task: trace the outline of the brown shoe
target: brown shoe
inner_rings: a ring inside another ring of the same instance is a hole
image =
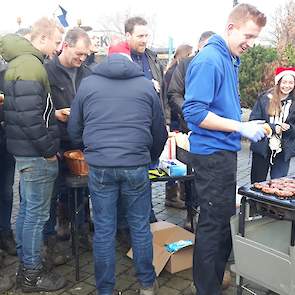
[[[231,275],[230,271],[226,270],[225,270],[223,278],[222,286],[222,290],[226,290],[231,284]]]
[[[184,194],[184,189],[183,184],[182,186],[180,182],[176,182],[172,183],[166,183],[165,190],[166,195],[165,198],[165,205],[169,207],[172,207],[180,209],[185,209],[186,207],[185,203],[182,199],[182,197]]]
[[[184,223],[183,228],[194,233],[196,229],[199,215],[199,212],[197,210],[190,207],[188,207],[187,211],[187,215],[185,221],[184,219]]]

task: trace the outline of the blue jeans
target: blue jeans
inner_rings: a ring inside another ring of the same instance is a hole
[[[14,182],[15,162],[14,157],[6,151],[5,147],[4,149],[0,151],[0,161],[1,165],[0,174],[0,233],[11,233],[11,216],[13,200],[13,186]]]
[[[19,172],[20,176],[20,189],[21,199],[20,206],[16,222],[16,240],[18,257],[25,267],[31,269],[38,269],[42,267],[40,252],[41,252],[42,240],[42,233],[45,223],[49,217],[50,204],[53,191],[54,183],[58,173],[58,164],[57,160],[48,160],[42,157],[15,157],[16,161],[16,168]]]
[[[89,187],[93,211],[94,225],[95,231],[93,244],[95,265],[95,270],[96,286],[100,295],[111,295],[113,291],[115,283],[115,244],[117,225],[117,204],[119,197],[127,210],[126,215],[130,231],[133,256],[137,277],[140,283],[144,287],[150,287],[153,283],[155,279],[155,272],[152,263],[153,258],[152,237],[150,230],[149,218],[151,209],[150,190],[150,183],[148,177],[148,170],[147,166],[118,168],[97,167],[89,166]]]

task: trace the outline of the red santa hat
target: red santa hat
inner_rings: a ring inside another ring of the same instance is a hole
[[[277,85],[279,81],[283,76],[288,75],[292,75],[294,78],[295,80],[295,67],[285,68],[287,67],[278,67],[277,69],[276,67],[275,74],[275,85]]]
[[[125,54],[129,56],[130,56],[130,48],[127,42],[121,42],[114,45],[111,45],[109,48],[108,55],[115,54]]]

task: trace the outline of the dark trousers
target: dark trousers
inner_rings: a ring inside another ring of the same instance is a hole
[[[1,165],[0,174],[0,232],[5,233],[9,233],[11,230],[11,216],[13,200],[13,188],[14,180],[15,164],[15,160],[13,156],[7,152],[5,148],[1,148],[0,153],[0,161]]]
[[[221,295],[221,288],[225,267],[232,248],[232,243],[230,227],[230,217],[235,214],[235,207],[237,159],[236,152],[222,151],[207,155],[193,155],[192,160],[192,165],[195,171],[196,189],[200,205],[200,214],[197,226],[193,262],[193,276],[195,287],[196,285],[198,295]]]
[[[287,175],[289,170],[290,159],[286,161],[285,162],[284,156],[284,152],[278,153],[274,159],[274,163],[272,166],[270,163],[270,151],[266,158],[262,156],[259,154],[253,152],[252,156],[251,177],[251,183],[264,181],[266,180],[269,169],[270,169],[270,175],[271,179],[283,177]]]

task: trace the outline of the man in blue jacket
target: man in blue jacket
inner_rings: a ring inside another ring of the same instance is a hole
[[[200,214],[198,222],[194,256],[193,276],[198,295],[220,295],[222,281],[226,263],[232,248],[230,226],[230,217],[235,214],[236,177],[237,165],[237,152],[240,148],[240,138],[243,136],[253,141],[257,141],[265,137],[262,125],[257,122],[249,122],[241,123],[241,113],[238,80],[239,56],[249,48],[253,46],[255,40],[266,23],[266,17],[252,5],[246,4],[240,4],[233,9],[228,18],[224,37],[213,35],[206,46],[193,60],[190,64],[187,73],[185,87],[186,91],[183,109],[184,117],[191,131],[190,140],[191,152],[194,154],[192,164],[196,174],[196,188],[200,204]]]
[[[71,113],[68,125],[68,131],[71,138],[76,144],[81,143],[83,136],[84,151],[86,160],[89,165],[89,187],[93,209],[94,224],[95,230],[93,247],[94,251],[96,286],[99,294],[112,295],[115,283],[115,243],[117,220],[117,204],[119,197],[126,210],[126,214],[131,236],[133,255],[137,275],[140,285],[140,295],[157,295],[157,287],[154,268],[152,264],[153,257],[152,236],[150,231],[149,220],[151,205],[149,192],[150,186],[148,175],[148,166],[151,161],[156,159],[160,156],[167,138],[167,133],[159,99],[152,82],[145,78],[143,72],[138,65],[131,61],[128,43],[122,43],[110,48],[111,55],[102,63],[93,68],[93,74],[83,80],[72,104]]]

